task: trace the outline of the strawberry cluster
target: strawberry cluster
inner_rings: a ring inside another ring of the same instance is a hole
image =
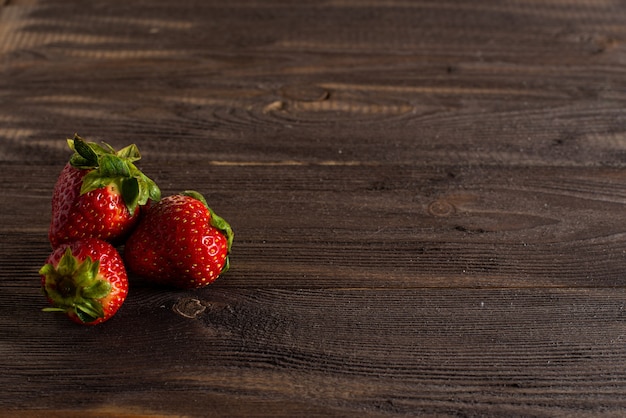
[[[199,192],[190,191],[162,198],[159,187],[133,164],[141,158],[138,149],[134,144],[117,151],[107,144],[100,145],[75,136],[67,142],[74,153],[59,175],[52,195],[52,215],[48,238],[53,249],[40,271],[42,291],[52,306],[43,310],[64,313],[74,322],[87,325],[99,324],[112,317],[126,300],[129,284],[127,270],[154,283],[184,289],[203,288],[229,269],[229,256],[234,235],[231,226],[213,211]],[[117,248],[123,246],[123,257]]]

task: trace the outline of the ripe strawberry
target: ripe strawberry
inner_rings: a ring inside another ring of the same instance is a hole
[[[56,248],[48,257],[44,266],[40,269],[41,283],[43,292],[53,307],[43,309],[49,312],[63,312],[73,321],[80,324],[93,325],[101,323],[107,320],[115,314],[123,303],[128,293],[128,280],[122,257],[110,243],[94,238],[85,239],[63,244]]]
[[[141,158],[139,152],[134,144],[117,151],[104,143],[104,147],[92,142],[86,142],[76,134],[73,139],[68,139],[68,144],[75,152],[62,171],[55,185],[52,200],[52,217],[49,232],[49,239],[53,249],[62,243],[88,237],[93,237],[111,241],[121,240],[137,222],[140,206],[145,205],[148,199],[159,200],[160,191],[156,184],[142,173],[133,163]]]
[[[229,255],[234,234],[229,224],[210,209],[202,195],[196,192],[190,191],[177,195],[169,196],[152,205],[125,244],[125,258],[129,270],[153,282],[186,289],[203,287],[215,281],[219,275],[226,272],[229,267]]]

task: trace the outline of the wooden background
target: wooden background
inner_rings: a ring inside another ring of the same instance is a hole
[[[396,415],[479,416],[624,416],[626,409],[626,2],[618,0],[259,1],[149,0],[134,1],[3,0],[0,11],[0,415],[68,417],[171,416],[375,416]],[[236,231],[231,271],[201,291],[170,291],[133,280],[128,300],[113,320],[98,327],[78,327],[60,316],[44,313],[37,272],[50,251],[47,235],[52,187],[69,154],[64,140],[74,134],[120,147],[135,142],[142,152],[141,168],[169,195],[190,188],[200,191]]]

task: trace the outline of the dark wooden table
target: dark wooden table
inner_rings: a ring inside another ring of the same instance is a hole
[[[167,0],[102,2],[5,0],[0,7],[0,389],[0,415],[55,417],[179,416],[381,416],[389,415],[484,416],[624,416],[626,409],[626,2],[615,0],[533,1],[330,1],[324,2]],[[236,233],[231,270],[212,285],[199,291],[172,291],[133,280],[127,302],[112,320],[97,327],[80,327],[55,314],[44,313],[37,272],[50,251],[47,235],[52,187],[69,154],[65,140],[76,132],[90,140],[109,142],[117,148],[135,142],[142,152],[141,168],[169,194],[192,188],[205,194],[214,210],[230,221]]]

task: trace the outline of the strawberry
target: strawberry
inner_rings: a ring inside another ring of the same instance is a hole
[[[55,185],[52,200],[52,217],[49,232],[49,239],[53,249],[62,243],[88,237],[93,237],[115,242],[123,239],[138,220],[139,208],[150,199],[156,200],[160,199],[160,191],[156,184],[142,173],[133,163],[141,158],[136,145],[130,145],[116,152],[113,148],[106,144],[102,146],[92,142],[86,142],[76,134],[73,139],[68,139],[68,145],[75,152],[61,172]]]
[[[124,256],[129,270],[150,281],[183,289],[199,288],[207,285],[216,280],[219,275],[225,273],[229,267],[229,256],[234,235],[230,225],[222,218],[216,215],[208,206],[203,196],[199,192],[189,191],[181,194],[166,197],[152,205],[126,242]]]
[[[93,325],[101,323],[112,317],[118,310],[123,303],[128,293],[128,279],[122,258],[116,249],[108,242],[94,238],[85,239],[59,245],[47,258],[46,263],[40,270],[42,290],[52,307],[43,309],[50,312],[63,312],[74,322],[86,325]]]

